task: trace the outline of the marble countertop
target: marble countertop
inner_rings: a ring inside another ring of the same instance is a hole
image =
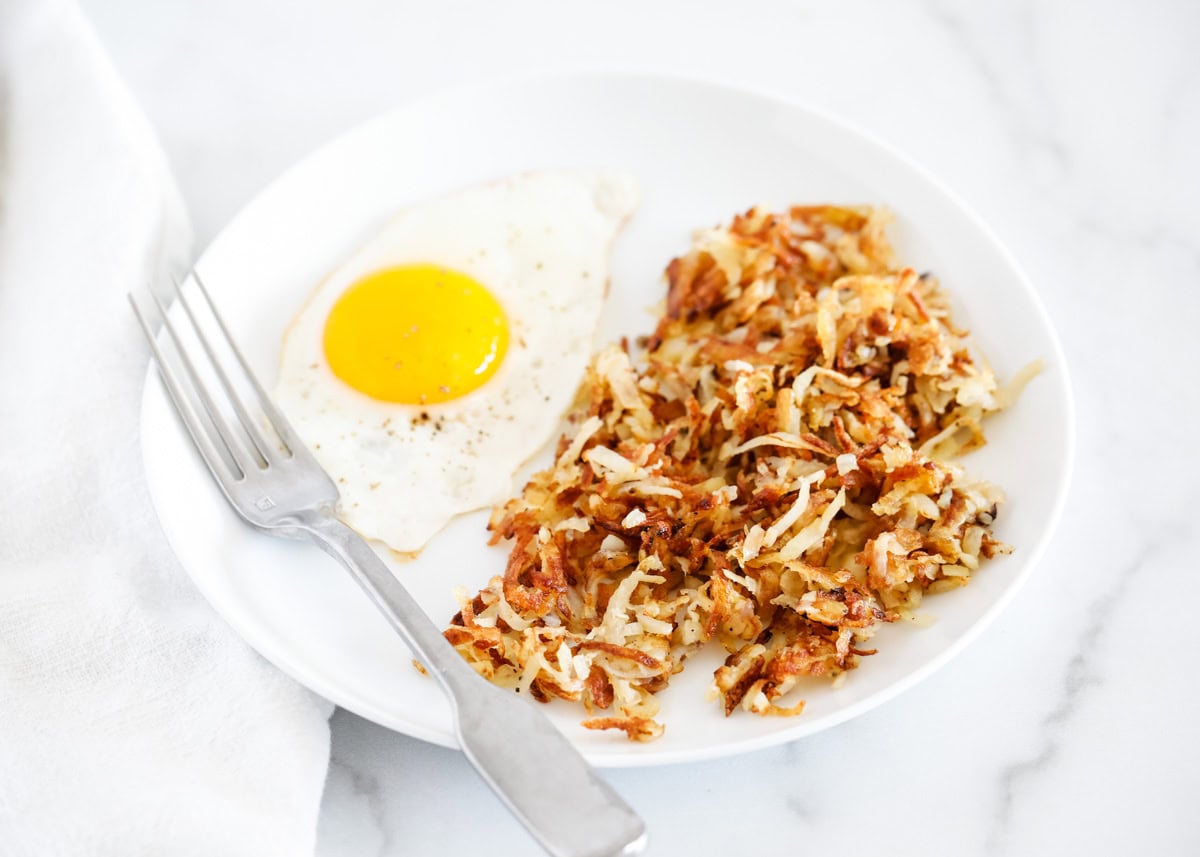
[[[788,92],[884,138],[946,182],[993,226],[1037,284],[1064,341],[1080,408],[1077,469],[1065,518],[1039,569],[1000,619],[951,664],[909,693],[845,725],[786,746],[722,761],[606,774],[648,819],[655,855],[732,853],[1051,854],[1200,854],[1200,829],[1191,816],[1200,785],[1195,658],[1200,652],[1185,609],[1194,578],[1192,494],[1200,469],[1190,437],[1200,406],[1193,376],[1200,354],[1200,55],[1194,49],[1200,6],[1189,2],[1118,3],[796,3],[765,0],[735,14],[735,4],[707,2],[514,3],[296,2],[284,6],[225,0],[84,0],[85,10],[160,134],[192,212],[200,247],[258,189],[304,153],[365,118],[433,89],[494,74],[545,68],[632,68],[704,76]],[[466,853],[486,836],[488,857],[534,854],[535,848],[456,753],[397,735],[340,710],[332,720],[333,757],[320,822],[319,857]]]

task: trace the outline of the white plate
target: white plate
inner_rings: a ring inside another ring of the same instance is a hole
[[[320,149],[265,190],[234,219],[198,262],[214,296],[268,387],[273,380],[280,335],[311,287],[401,205],[517,171],[560,166],[610,165],[631,170],[643,184],[643,204],[616,244],[611,299],[601,325],[600,341],[653,328],[645,309],[663,293],[659,275],[668,259],[686,248],[693,228],[719,223],[757,202],[778,206],[802,202],[887,203],[898,215],[892,234],[903,261],[935,272],[953,293],[963,320],[1002,378],[1039,356],[1047,365],[1014,408],[989,422],[990,445],[966,460],[972,472],[999,482],[1011,497],[996,530],[1017,552],[987,564],[968,587],[926,602],[939,621],[927,629],[888,626],[877,637],[879,654],[866,660],[839,690],[815,681],[806,691],[809,706],[800,718],[723,717],[704,697],[715,661],[694,660],[661,696],[665,736],[649,745],[632,745],[619,734],[590,732],[580,727],[581,709],[557,701],[544,709],[594,763],[607,766],[651,765],[727,755],[795,739],[854,717],[916,683],[957,653],[1007,602],[1041,555],[1064,501],[1072,458],[1073,410],[1062,352],[1036,294],[1011,257],[972,213],[929,177],[890,150],[833,120],[781,100],[713,84],[651,77],[586,74],[501,82],[437,95],[375,119]],[[217,611],[266,658],[316,692],[364,717],[421,739],[454,747],[448,706],[432,682],[416,673],[405,648],[346,574],[316,549],[263,536],[242,525],[223,501],[182,430],[153,371],[143,401],[143,446],[149,486],[167,536],[183,564]],[[505,549],[485,547],[485,511],[461,518],[435,539],[417,562],[393,567],[433,619],[442,624],[454,613],[453,585],[475,588],[503,567]]]

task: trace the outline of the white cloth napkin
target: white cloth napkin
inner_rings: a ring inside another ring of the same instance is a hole
[[[126,291],[143,289],[186,260],[191,238],[183,207],[153,134],[70,0],[0,0],[0,853],[8,857],[155,857],[311,854],[328,757],[330,706],[286,678],[246,647],[201,599],[169,550],[147,499],[138,440],[138,412],[147,354],[125,299]]]

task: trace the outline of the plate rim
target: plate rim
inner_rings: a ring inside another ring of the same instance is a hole
[[[1070,370],[1057,329],[1037,289],[1020,263],[989,225],[957,193],[910,156],[852,122],[783,91],[704,76],[635,69],[585,67],[527,71],[462,82],[434,90],[398,104],[333,135],[290,164],[248,198],[194,258],[193,267],[199,268],[240,215],[332,148],[394,120],[397,115],[443,99],[450,100],[523,85],[619,79],[644,83],[700,86],[742,98],[770,101],[856,138],[909,171],[931,191],[939,195],[977,232],[1008,266],[1036,312],[1052,348],[1045,361],[1061,373],[1064,448],[1063,463],[1049,515],[1034,544],[1022,548],[1023,560],[1006,587],[962,634],[934,656],[885,687],[810,724],[797,718],[794,728],[698,748],[659,751],[655,753],[609,750],[599,754],[578,748],[593,766],[609,768],[657,767],[740,755],[800,740],[846,722],[884,704],[923,682],[973,643],[1009,605],[1040,564],[1062,520],[1074,475],[1077,452],[1077,411]],[[244,643],[293,680],[332,703],[388,729],[446,748],[459,750],[452,734],[445,734],[382,709],[314,671],[279,646],[257,634],[253,623],[215,594],[202,575],[193,574],[177,549],[175,526],[161,512],[147,460],[148,403],[154,395],[166,395],[152,358],[148,358],[140,405],[138,442],[153,513],[179,564],[219,618],[232,628]]]

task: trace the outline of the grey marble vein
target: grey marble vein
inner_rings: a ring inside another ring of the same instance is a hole
[[[386,807],[378,779],[354,767],[339,759],[331,760],[331,770],[343,772],[349,779],[355,797],[365,802],[369,810],[374,827],[380,832],[380,842],[376,857],[381,857],[393,853],[392,849],[393,845],[388,824],[386,822]]]
[[[1057,172],[1068,172],[1072,165],[1067,144],[1055,133],[1054,120],[1056,113],[1035,46],[1038,35],[1036,15],[1031,3],[1009,3],[997,8],[998,12],[1008,17],[1014,25],[1006,30],[989,26],[988,15],[970,15],[978,10],[958,4],[932,2],[925,7],[931,18],[945,30],[969,69],[976,74],[997,107],[1014,120],[1009,126],[1012,141],[1018,148],[1041,152],[1050,158]],[[1014,47],[995,58],[989,42],[995,39],[997,30],[1003,33]],[[966,19],[961,15],[965,11],[970,17]]]
[[[998,778],[998,796],[993,825],[986,842],[986,852],[990,855],[999,855],[1005,852],[1006,839],[1015,804],[1019,800],[1026,782],[1040,774],[1057,760],[1061,736],[1085,700],[1086,691],[1102,683],[1101,673],[1095,669],[1093,658],[1097,643],[1109,624],[1108,613],[1113,603],[1131,584],[1140,563],[1118,573],[1116,584],[1099,596],[1088,609],[1088,624],[1074,642],[1073,653],[1067,667],[1058,701],[1043,720],[1040,746],[1033,755],[1003,768]]]

